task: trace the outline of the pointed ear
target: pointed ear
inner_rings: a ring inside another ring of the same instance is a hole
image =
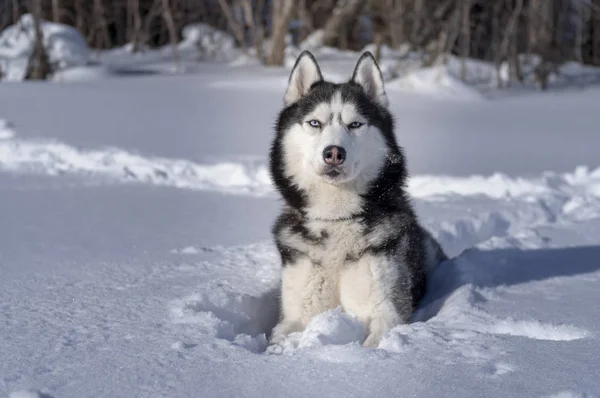
[[[370,98],[374,101],[385,107],[388,107],[388,100],[385,92],[383,78],[377,63],[371,52],[367,51],[360,57],[355,68],[351,81],[360,85],[368,96]]]
[[[284,103],[287,106],[297,101],[308,93],[312,85],[315,83],[323,80],[320,69],[313,55],[308,51],[303,51],[298,58],[292,70],[289,80],[287,89],[284,98]]]

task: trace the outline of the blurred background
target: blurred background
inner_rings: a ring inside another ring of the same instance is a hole
[[[0,0],[0,397],[295,397],[418,396],[433,397],[599,397],[598,356],[600,341],[600,297],[600,0]],[[298,55],[306,49],[313,52],[326,79],[347,82],[362,51],[369,50],[379,59],[399,144],[404,148],[410,176],[407,189],[420,220],[453,259],[437,271],[423,313],[432,320],[400,326],[389,334],[377,351],[358,347],[366,328],[336,310],[311,322],[312,327],[287,342],[285,356],[266,355],[268,321],[277,305],[271,288],[279,284],[280,258],[270,232],[283,201],[271,184],[268,154],[290,71]]]
[[[544,90],[554,82],[577,79],[585,83],[598,76],[585,66],[600,66],[600,0],[259,0],[0,0],[0,73],[6,80],[45,79],[60,70],[75,65],[99,63],[115,64],[115,49],[132,54],[142,54],[154,51],[153,57],[172,57],[174,72],[184,72],[189,61],[233,61],[245,65],[289,66],[300,50],[329,48],[342,52],[370,49],[378,59],[388,56],[383,67],[386,81],[419,68],[445,64],[456,78],[473,84],[501,88],[517,84],[530,84]],[[70,26],[73,30],[60,29],[50,22]]]

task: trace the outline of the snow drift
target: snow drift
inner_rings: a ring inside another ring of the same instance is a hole
[[[4,79],[14,81],[23,80],[27,71],[29,59],[34,49],[35,37],[34,20],[32,14],[24,14],[17,24],[8,27],[0,33],[0,67],[5,74]],[[44,45],[48,54],[49,59],[55,70],[60,70],[75,66],[86,65],[89,60],[89,52],[84,36],[74,28],[67,25],[46,21],[41,21],[41,27]]]
[[[204,23],[197,23],[184,26],[182,30],[183,41],[179,43],[179,51],[189,51],[196,52],[197,59],[204,61],[210,60],[213,61],[231,61],[237,52],[234,38],[229,34]]]

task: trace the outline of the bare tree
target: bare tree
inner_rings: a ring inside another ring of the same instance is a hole
[[[173,16],[171,5],[169,0],[162,0],[162,5],[163,9],[162,14],[168,29],[171,44],[173,51],[173,56],[175,67],[176,73],[179,73],[181,68],[178,47],[178,37],[177,30]]]
[[[509,47],[512,42],[516,44],[516,38],[515,34],[517,23],[523,7],[523,0],[517,0],[516,5],[511,14],[505,29],[503,37],[496,55],[496,64],[499,65],[503,60],[507,58],[508,54]],[[511,74],[516,77],[517,71],[519,67],[514,65],[510,68],[515,70]],[[519,56],[515,56],[516,60],[514,58],[511,63],[519,64],[518,57]],[[512,3],[512,0],[506,0],[511,3]]]
[[[272,19],[271,50],[271,52],[267,60],[268,65],[283,65],[284,59],[284,53],[286,44],[285,40],[293,14],[295,4],[294,0],[273,0]]]
[[[33,16],[34,22],[34,29],[35,33],[34,42],[34,49],[30,57],[26,79],[33,80],[45,80],[51,74],[51,69],[49,59],[44,45],[43,34],[41,27],[41,0],[30,0],[30,11]]]
[[[592,0],[592,5],[591,9],[590,22],[591,50],[591,63],[594,65],[600,65],[600,27],[598,26],[599,22],[600,6],[600,1],[596,0]]]
[[[298,16],[302,23],[303,29],[300,40],[303,40],[309,34],[315,30],[314,19],[308,4],[307,0],[299,0],[298,5]]]
[[[52,0],[52,20],[55,22],[60,22],[60,15],[61,9],[60,0]]]
[[[344,30],[341,28],[348,26],[350,22],[356,19],[362,8],[365,4],[365,0],[338,0],[332,14],[323,29],[322,44],[324,45],[331,46],[336,45],[340,37],[340,33]]]
[[[466,61],[470,54],[470,45],[471,39],[470,35],[471,31],[471,17],[470,19],[471,11],[471,0],[462,0],[461,15],[461,51],[460,53],[462,58],[461,69],[461,79],[466,82],[467,76],[467,63]]]
[[[580,2],[575,2],[574,6],[575,6],[577,14],[576,27],[575,40],[573,52],[573,56],[577,62],[583,62],[583,56],[582,49],[584,41],[584,29],[586,18],[585,13],[585,9],[584,5]]]
[[[15,24],[19,21],[20,15],[19,9],[18,0],[12,0],[12,16],[13,24]]]
[[[139,0],[128,0],[128,34],[128,39],[132,46],[132,52],[137,52],[141,44],[142,23]]]
[[[84,26],[85,22],[84,19],[84,15],[83,4],[84,0],[74,0],[75,18],[76,20],[75,25],[76,29],[80,31],[80,32],[84,32]]]
[[[95,24],[96,24],[95,28],[96,34],[99,38],[97,44],[97,48],[108,48],[112,47],[112,43],[108,29],[108,23],[106,18],[105,9],[102,0],[94,0],[93,12]]]
[[[251,0],[242,0],[242,6],[246,24],[250,28],[250,32],[257,57],[264,64],[266,60],[263,49],[264,28],[260,22],[260,16],[264,8],[265,0],[259,1],[256,6],[256,13],[252,8],[252,4]]]
[[[245,50],[245,36],[243,27],[234,17],[232,9],[227,0],[217,0],[225,17],[230,30],[233,34],[236,40],[241,47]]]
[[[387,0],[390,11],[388,21],[388,25],[390,40],[390,44],[392,48],[396,48],[406,41],[406,27],[410,21],[407,16],[408,8],[408,1],[404,0]]]
[[[282,65],[287,44],[286,37],[291,34],[294,41],[357,50],[372,42],[376,45],[375,56],[381,57],[384,44],[395,48],[404,45],[422,55],[423,64],[430,65],[445,59],[450,53],[461,57],[461,78],[467,79],[467,58],[483,59],[496,64],[497,70],[507,62],[510,81],[523,80],[521,53],[537,54],[544,60],[536,72],[541,83],[564,61],[572,59],[585,63],[600,65],[600,0],[215,0],[209,1],[187,0],[38,0],[46,18],[75,26],[84,36],[90,46],[99,49],[131,43],[133,52],[145,47],[171,45],[176,63],[180,56],[177,43],[182,25],[201,22],[231,33],[242,51],[246,52],[250,46],[263,64]],[[30,11],[29,1],[0,0],[0,29],[18,21],[22,13]],[[291,22],[294,17],[300,23],[292,30]],[[546,88],[548,82],[539,84]]]

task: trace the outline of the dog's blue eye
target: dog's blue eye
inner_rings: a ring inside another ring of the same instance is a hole
[[[362,126],[364,124],[356,121],[351,123],[347,126],[351,129],[356,129]]]
[[[310,126],[315,128],[319,128],[321,127],[321,123],[317,120],[311,120],[308,122]]]

